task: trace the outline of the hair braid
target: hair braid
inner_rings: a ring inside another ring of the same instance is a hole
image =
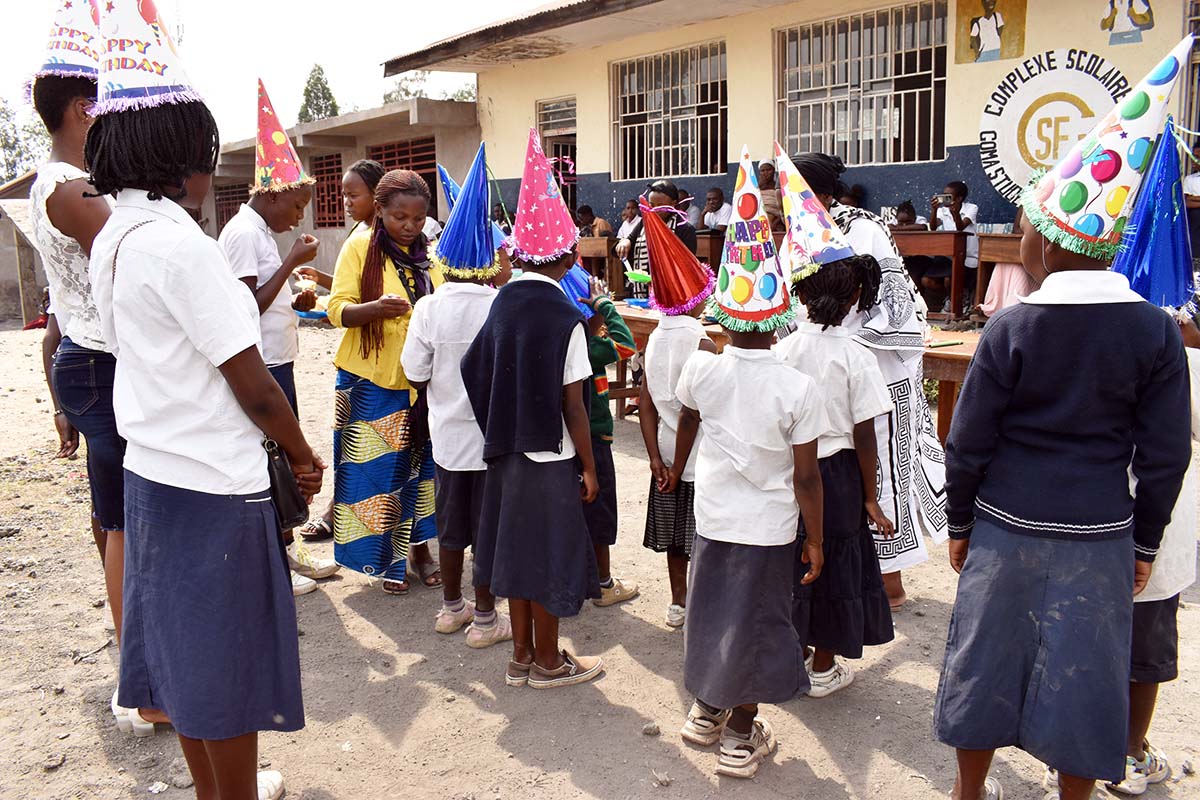
[[[215,120],[206,105],[200,102],[171,103],[144,109],[122,111],[98,116],[89,130],[85,148],[85,161],[91,176],[91,182],[99,195],[108,195],[127,188],[146,190],[153,201],[165,197],[177,201],[183,198],[183,183],[193,175],[215,173],[219,146],[219,133]],[[177,188],[180,193],[173,195],[168,191]]]
[[[876,303],[881,277],[880,269],[876,260],[870,255],[860,255],[832,262],[823,266],[815,273],[795,284],[795,291],[804,295],[808,317],[812,322],[823,325],[824,329],[841,325],[848,312],[856,291],[861,290],[857,306],[862,312]]]

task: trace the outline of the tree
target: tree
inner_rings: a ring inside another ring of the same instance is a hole
[[[430,75],[428,70],[416,70],[405,73],[397,79],[393,87],[384,94],[383,103],[393,103],[412,98],[427,97],[426,84]]]
[[[35,167],[49,153],[50,145],[49,137],[39,120],[30,120],[23,123],[18,120],[17,115],[5,99],[0,98],[0,183],[7,182],[24,174]]]
[[[477,99],[477,90],[475,82],[462,86],[450,94],[443,91],[443,99],[466,102],[475,102]]]
[[[319,64],[315,64],[310,73],[303,94],[303,102],[297,118],[299,123],[306,123],[339,115],[339,107],[326,78],[323,69]]]

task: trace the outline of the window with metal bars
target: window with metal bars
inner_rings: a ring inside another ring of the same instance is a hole
[[[245,184],[233,184],[214,187],[213,191],[215,207],[216,224],[218,234],[240,209],[241,205],[249,201],[249,186]]]
[[[429,216],[436,218],[438,203],[435,138],[431,137],[374,145],[367,148],[367,158],[379,162],[386,170],[403,169],[411,170],[421,175],[429,186],[431,194]]]
[[[723,40],[610,64],[610,89],[612,101],[613,178],[617,180],[647,180],[662,177],[726,174],[728,162],[727,123],[726,49]]]
[[[1200,130],[1200,0],[1189,0],[1187,11],[1187,30],[1197,37],[1197,43],[1193,46],[1187,84],[1185,84],[1184,111],[1183,117],[1186,126],[1195,130]]]
[[[341,191],[342,165],[342,155],[338,153],[329,155],[313,156],[310,161],[310,175],[316,180],[313,196],[313,219],[315,228],[340,228],[347,224]]]
[[[543,139],[552,137],[577,134],[577,99],[573,96],[551,100],[538,101],[536,109],[538,130],[540,135]]]
[[[816,151],[839,155],[849,164],[888,164],[936,161],[945,158],[946,91],[948,22],[946,0],[930,0],[850,15],[777,31],[776,38],[778,137],[789,153]]]

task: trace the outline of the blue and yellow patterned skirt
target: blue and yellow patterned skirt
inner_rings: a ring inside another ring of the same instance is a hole
[[[394,581],[404,581],[410,546],[435,538],[434,464],[430,442],[426,441],[418,453],[412,451],[409,390],[386,389],[344,370],[337,371],[334,446],[335,489],[334,504],[335,559],[339,564],[368,575]]]

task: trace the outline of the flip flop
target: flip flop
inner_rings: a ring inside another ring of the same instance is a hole
[[[396,596],[402,596],[408,594],[410,589],[410,585],[407,580],[399,581],[385,580],[382,584],[382,591],[386,594]]]
[[[437,588],[442,586],[442,580],[440,574],[440,564],[436,561],[415,562],[413,566],[418,573],[424,586],[428,588]],[[430,579],[435,577],[436,574],[435,582],[430,583]]]
[[[320,541],[333,537],[334,533],[331,524],[322,517],[319,517],[314,520],[310,520],[298,530],[300,536],[307,541]]]

